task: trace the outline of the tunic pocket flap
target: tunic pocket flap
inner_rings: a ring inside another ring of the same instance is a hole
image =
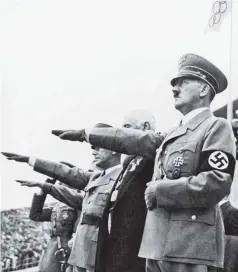
[[[177,142],[179,143],[175,143],[169,147],[169,153],[180,152],[181,154],[184,150],[188,150],[192,152],[195,152],[197,144],[197,142]]]
[[[205,223],[210,225],[214,225],[215,223],[215,210],[206,210],[204,211],[200,210],[198,211],[191,210],[187,211],[183,211],[185,212],[179,211],[175,211],[171,212],[171,216],[170,217],[171,221],[187,221],[195,223],[197,222],[200,223]]]

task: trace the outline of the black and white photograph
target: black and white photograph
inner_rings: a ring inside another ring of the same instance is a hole
[[[1,271],[36,272],[238,272],[238,50],[238,0],[59,0],[0,0],[0,151]]]

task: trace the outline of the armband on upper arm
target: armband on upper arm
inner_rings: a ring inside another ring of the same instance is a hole
[[[209,151],[204,151],[201,153],[200,166],[200,172],[216,170],[226,173],[230,174],[233,178],[235,167],[236,161],[233,155],[229,153],[219,150],[207,150]]]

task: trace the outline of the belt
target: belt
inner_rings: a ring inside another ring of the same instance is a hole
[[[91,225],[100,226],[101,222],[101,218],[98,216],[89,214],[83,213],[80,223],[80,224],[84,224]]]

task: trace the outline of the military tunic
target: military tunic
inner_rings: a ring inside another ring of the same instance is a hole
[[[44,208],[43,207],[46,198],[46,194],[40,195],[34,194],[33,200],[29,216],[31,220],[43,222],[46,221],[51,221],[50,237],[51,236],[46,249],[42,258],[39,265],[39,272],[61,272],[59,260],[55,255],[55,254],[59,247],[63,247],[64,249],[68,250],[69,254],[68,241],[71,239],[75,223],[77,219],[77,214],[76,210],[63,203],[58,202],[54,207]]]

